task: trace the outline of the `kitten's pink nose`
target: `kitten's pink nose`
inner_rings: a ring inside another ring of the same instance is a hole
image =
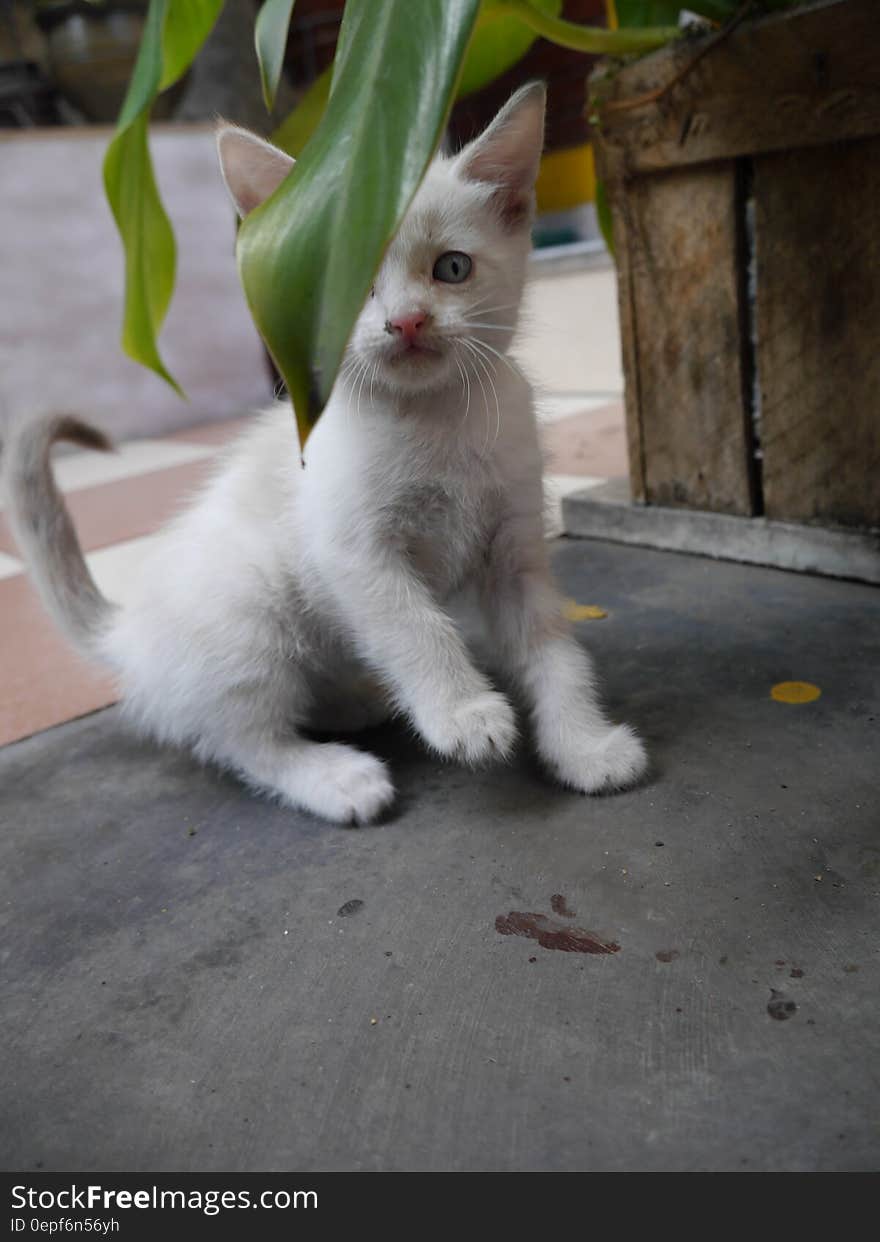
[[[419,335],[428,318],[426,313],[419,311],[398,316],[385,322],[385,330],[390,334],[400,334],[408,345],[413,343]]]

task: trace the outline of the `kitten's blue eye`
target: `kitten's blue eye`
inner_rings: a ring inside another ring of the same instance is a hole
[[[438,258],[434,266],[432,276],[436,280],[448,283],[461,283],[468,277],[472,268],[472,260],[468,255],[457,251],[451,251],[445,253]]]

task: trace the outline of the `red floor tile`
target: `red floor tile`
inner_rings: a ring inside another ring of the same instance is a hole
[[[49,619],[28,580],[22,574],[0,582],[0,746],[111,704],[118,696],[109,678],[86,664],[76,655]]]

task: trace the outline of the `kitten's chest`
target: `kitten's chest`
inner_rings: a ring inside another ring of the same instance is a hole
[[[490,480],[484,479],[466,490],[456,486],[452,480],[423,480],[402,489],[386,509],[383,517],[389,537],[402,549],[413,566],[439,596],[444,596],[459,588],[484,558],[500,517],[500,494]]]

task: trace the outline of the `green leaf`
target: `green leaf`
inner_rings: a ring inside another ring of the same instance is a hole
[[[162,75],[163,54],[162,49],[162,35],[168,0],[150,0],[137,60],[117,124],[117,133],[133,122],[142,111],[149,108],[158,91]]]
[[[176,252],[173,232],[158,193],[147,141],[149,111],[159,91],[182,75],[207,36],[222,7],[223,0],[150,0],[138,57],[114,136],[106,153],[103,170],[105,189],[124,247],[126,276],[122,347],[129,356],[156,372],[180,393],[180,388],[162,363],[156,340],[169,304],[175,281]]]
[[[474,92],[491,82],[518,62],[528,51],[538,36],[518,18],[504,14],[495,0],[485,0],[481,5],[477,25],[467,51],[457,95],[462,97]],[[552,16],[558,16],[561,11],[563,0],[533,0],[535,7]]]
[[[469,44],[457,91],[458,98],[480,89],[520,60],[537,38],[520,20],[497,14],[496,0],[483,0],[477,24]],[[287,153],[298,157],[319,124],[329,97],[333,66],[331,65],[312,83],[301,99],[271,136],[271,141]],[[563,0],[535,0],[539,7],[553,15],[561,10]]]
[[[264,101],[268,112],[272,111],[283,65],[289,27],[294,0],[264,0],[255,23],[255,44],[260,70]]]
[[[223,7],[224,0],[169,0],[162,39],[163,70],[159,90],[163,91],[179,79],[186,72],[214,25]]]
[[[174,236],[157,191],[147,143],[147,115],[144,111],[111,144],[104,163],[105,187],[125,248],[125,293],[122,346],[130,357],[155,371],[182,395],[181,390],[162,362],[157,345],[158,330],[165,316],[174,286],[176,255]]]
[[[592,54],[621,56],[642,53],[656,49],[679,35],[677,24],[620,29],[589,26],[561,19],[548,12],[534,0],[493,0],[493,10],[517,19],[529,27],[532,31],[559,46]]]
[[[468,46],[456,97],[460,98],[483,87],[520,60],[538,37],[517,18],[506,17],[498,13],[496,0],[483,0],[475,30]],[[271,136],[271,141],[289,154],[297,157],[319,124],[328,100],[332,73],[332,64],[310,86],[302,98]],[[536,0],[536,4],[546,12],[555,14],[561,11],[563,0]]]
[[[676,24],[681,9],[687,9],[692,12],[720,23],[726,22],[737,14],[743,7],[743,0],[614,0],[620,27],[663,25]],[[755,0],[753,17],[761,10],[776,10],[803,4],[805,0]]]
[[[253,317],[284,377],[296,411],[302,445],[329,395],[351,331],[386,247],[395,232],[439,142],[454,94],[464,53],[477,16],[478,0],[348,0],[342,23],[329,102],[321,124],[290,175],[269,200],[246,217],[239,231],[238,254],[241,278]]]
[[[329,65],[311,85],[296,105],[271,136],[271,140],[276,146],[297,158],[317,128],[325,111],[330,92],[333,66]]]

